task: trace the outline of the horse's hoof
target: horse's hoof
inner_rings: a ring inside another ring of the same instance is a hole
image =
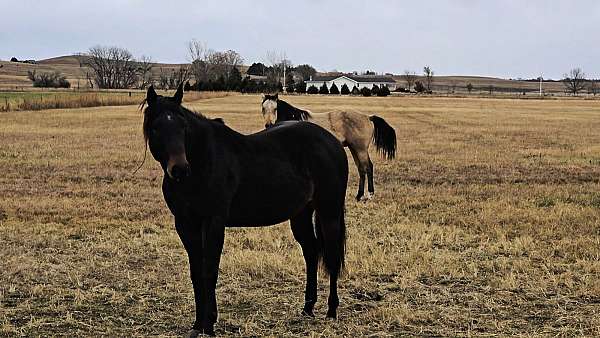
[[[313,310],[309,310],[303,309],[301,313],[302,316],[314,318],[315,316],[313,312]]]
[[[356,196],[357,203],[362,201],[366,202],[370,200],[371,200],[372,196],[370,193],[366,193],[368,194],[361,194]]]
[[[328,319],[336,320],[337,318],[337,314],[336,310],[328,310],[326,317]]]
[[[207,336],[215,336],[215,334],[214,329],[210,328],[211,329],[205,329],[201,330],[195,329],[190,330],[187,334],[183,336],[186,338],[194,338],[199,337],[204,335]]]
[[[193,329],[189,331],[182,337],[187,338],[195,338],[201,335],[202,335],[202,331],[200,330]]]

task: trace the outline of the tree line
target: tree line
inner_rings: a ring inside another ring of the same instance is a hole
[[[153,62],[150,57],[142,56],[136,59],[128,49],[112,46],[93,46],[85,53],[80,53],[76,55],[81,67],[86,67],[85,76],[90,88],[115,89],[146,88],[151,84],[163,89],[174,89],[180,83],[185,83],[186,89],[202,91],[238,91],[248,93],[274,91],[282,91],[302,93],[373,95],[387,95],[378,93],[390,90],[386,87],[368,89],[372,92],[367,94],[367,89],[327,87],[315,88],[306,88],[305,82],[317,73],[316,69],[308,64],[294,65],[283,53],[267,52],[267,64],[260,62],[251,63],[243,77],[241,70],[245,59],[235,50],[216,51],[196,40],[191,40],[187,46],[188,64],[183,64],[176,67],[162,67]],[[574,68],[563,75],[562,82],[567,93],[578,95],[587,89],[588,93],[596,95],[599,87],[597,80],[587,79],[581,68]],[[406,70],[401,76],[406,84],[406,88],[399,88],[398,91],[425,93],[433,93],[434,72],[430,66],[425,66],[420,77],[413,71]],[[69,88],[70,84],[60,72],[40,73],[29,71],[28,77],[36,87],[56,87]],[[475,88],[469,82],[465,87],[469,93]],[[491,85],[486,87],[491,94],[495,88]],[[20,62],[13,56],[12,62]],[[456,87],[455,82],[452,86],[452,93]]]

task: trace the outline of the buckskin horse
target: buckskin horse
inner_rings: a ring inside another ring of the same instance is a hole
[[[262,112],[266,130],[279,122],[293,120],[314,122],[331,132],[344,146],[349,148],[359,173],[359,189],[356,197],[357,201],[364,199],[369,200],[374,193],[373,165],[368,152],[371,143],[374,143],[377,150],[384,158],[391,159],[395,158],[396,146],[396,136],[395,131],[383,118],[373,115],[367,115],[350,111],[338,111],[322,113],[313,113],[295,107],[283,100],[279,99],[277,94],[273,95],[266,95],[262,98]],[[365,175],[368,180],[368,193],[364,195]]]

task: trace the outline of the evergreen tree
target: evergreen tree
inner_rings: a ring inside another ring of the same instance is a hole
[[[226,90],[235,91],[240,91],[241,86],[242,78],[240,71],[236,67],[232,67],[229,73],[226,83]]]
[[[385,97],[391,94],[388,87],[383,85],[382,86],[376,96]]]
[[[361,90],[361,94],[366,97],[370,97],[372,93],[371,91],[372,90],[367,87],[363,87]]]
[[[286,92],[289,93],[293,93],[295,90],[295,84],[292,78],[287,84],[286,88]]]
[[[380,90],[379,85],[378,87],[375,83],[375,86],[374,84],[371,90],[371,94],[375,96],[378,96]]]
[[[302,94],[306,93],[307,89],[306,88],[306,83],[303,81],[299,81],[295,86],[295,91]]]
[[[253,63],[248,69],[246,73],[249,75],[253,75],[262,76],[266,75],[266,72],[267,68],[264,64],[260,63]]]
[[[342,95],[346,95],[350,94],[350,91],[347,85],[344,83],[342,86],[340,91]]]
[[[336,84],[334,83],[333,83],[330,88],[329,91],[330,95],[331,94],[339,95],[340,93],[340,92]]]
[[[309,94],[317,94],[319,93],[319,89],[313,85],[311,85],[307,90],[306,92]]]
[[[319,90],[319,94],[329,94],[329,90],[325,82],[324,82],[322,86],[321,86]]]

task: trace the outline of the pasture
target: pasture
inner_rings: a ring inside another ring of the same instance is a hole
[[[357,174],[352,164],[346,203],[348,236],[345,275],[339,280],[340,304],[337,321],[325,320],[327,279],[320,277],[315,319],[300,317],[304,291],[304,260],[287,224],[266,228],[227,230],[217,293],[220,317],[216,327],[218,335],[279,336],[517,335],[600,335],[600,107],[595,100],[538,100],[384,97],[282,96],[286,101],[314,112],[349,109],[378,114],[395,127],[398,137],[397,160],[389,162],[374,154],[376,195],[370,203],[354,202]],[[138,173],[131,175],[143,158],[142,117],[136,106],[5,112],[0,114],[0,335],[133,336],[180,336],[193,324],[193,297],[186,257],[161,194],[162,171],[150,155]],[[223,117],[226,123],[244,134],[262,129],[259,95],[232,95],[183,103],[211,117]]]

